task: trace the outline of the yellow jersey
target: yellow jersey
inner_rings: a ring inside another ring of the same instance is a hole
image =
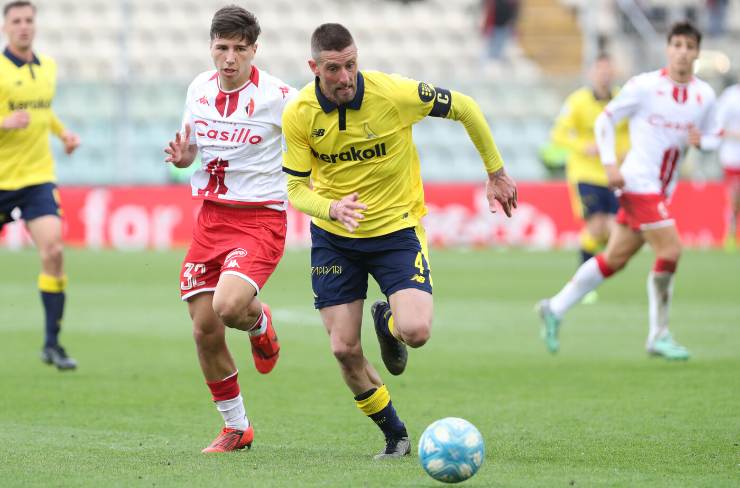
[[[590,146],[595,146],[594,124],[596,119],[601,112],[618,91],[614,90],[610,99],[597,99],[591,87],[584,87],[572,93],[566,100],[552,130],[551,137],[554,143],[568,149],[569,153],[566,165],[566,178],[572,185],[580,182],[603,186],[607,186],[607,177],[598,155],[588,155],[584,152]],[[617,154],[622,157],[626,154],[629,148],[628,122],[624,121],[617,125],[615,137]]]
[[[30,113],[30,122],[26,128],[9,130],[0,129],[0,190],[14,190],[33,185],[55,181],[55,175],[49,137],[50,131],[57,135],[63,133],[64,127],[52,111],[51,106],[55,92],[56,78],[56,65],[52,59],[46,56],[33,56],[33,60],[28,63],[16,57],[6,48],[0,57],[0,123],[6,117],[16,110],[24,110]]]
[[[471,98],[459,93],[400,76],[371,71],[358,72],[355,98],[348,103],[338,106],[326,98],[320,90],[318,79],[304,87],[283,112],[283,169],[288,175],[288,193],[291,204],[298,209],[313,216],[315,225],[336,235],[358,238],[381,236],[404,228],[415,227],[426,212],[419,157],[412,138],[412,125],[428,115],[461,121],[479,152],[488,173],[496,171],[504,165],[484,117],[478,106]],[[329,219],[329,206],[332,200],[338,200],[356,191],[360,200],[368,207],[355,233],[348,232],[341,223]]]

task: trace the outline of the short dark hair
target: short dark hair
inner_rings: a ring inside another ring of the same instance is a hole
[[[314,61],[318,61],[321,51],[341,51],[354,44],[353,37],[347,28],[340,24],[336,23],[325,23],[316,28],[311,37],[311,53]]]
[[[234,5],[230,5],[220,9],[215,13],[211,23],[210,36],[211,40],[221,38],[246,40],[249,45],[255,44],[261,31],[259,24],[255,16],[250,12],[241,7]]]
[[[34,13],[36,12],[36,8],[34,4],[27,0],[17,0],[7,3],[4,7],[4,16],[6,16],[10,10],[14,8],[27,7],[31,7]]]
[[[693,37],[696,41],[698,46],[701,44],[702,36],[701,32],[689,21],[681,21],[673,24],[670,29],[668,33],[667,40],[670,44],[671,39],[676,36],[684,36]]]

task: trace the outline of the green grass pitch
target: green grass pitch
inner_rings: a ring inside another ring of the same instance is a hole
[[[423,473],[416,454],[395,462],[374,462],[371,456],[383,447],[381,433],[356,408],[342,381],[317,312],[313,310],[307,251],[289,251],[262,295],[272,307],[283,352],[274,373],[263,377],[254,370],[246,336],[230,332],[228,341],[240,367],[240,381],[256,434],[253,450],[213,456],[199,454],[222,425],[197,366],[186,308],[179,300],[178,270],[183,251],[127,253],[68,250],[66,261],[70,281],[63,342],[81,364],[77,373],[61,373],[39,362],[43,318],[35,284],[39,264],[33,251],[0,251],[0,486],[428,487],[443,486]],[[646,357],[643,346],[647,328],[645,281],[652,253],[642,252],[627,269],[601,287],[599,303],[575,308],[565,321],[560,355],[549,356],[539,338],[539,324],[532,307],[539,298],[553,293],[571,276],[576,264],[575,252],[433,251],[436,311],[432,339],[423,349],[411,351],[407,373],[396,378],[384,372],[367,310],[365,319],[364,350],[386,380],[396,406],[415,442],[428,423],[450,415],[473,421],[486,439],[486,458],[479,472],[464,487],[740,486],[740,257],[714,252],[687,252],[680,264],[672,312],[672,330],[694,355],[688,363],[671,363]],[[370,286],[369,301],[379,296],[376,286]]]

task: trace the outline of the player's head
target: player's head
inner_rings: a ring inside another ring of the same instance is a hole
[[[35,19],[36,7],[29,1],[13,1],[4,5],[4,16],[3,31],[6,36],[9,46],[17,50],[24,51],[31,49],[35,34]]]
[[[700,32],[694,25],[686,21],[674,23],[669,32],[667,38],[667,54],[669,69],[680,74],[687,74],[692,72],[694,61],[698,58],[700,50],[700,45],[702,36]]]
[[[248,11],[238,6],[231,5],[222,8],[216,12],[212,20],[210,32],[211,44],[211,54],[222,83],[228,89],[237,87],[246,82],[250,75],[252,61],[256,53],[257,45],[256,41],[260,33],[260,26],[255,16]]]
[[[315,75],[319,78],[320,88],[323,94],[330,100],[338,104],[347,103],[354,99],[356,93],[358,68],[357,63],[357,50],[352,35],[342,24],[328,23],[319,26],[314,32],[311,38],[311,48],[312,58],[308,64]]]
[[[614,79],[614,69],[611,57],[605,53],[600,53],[592,64],[589,70],[589,79],[593,88],[599,91],[610,89]]]

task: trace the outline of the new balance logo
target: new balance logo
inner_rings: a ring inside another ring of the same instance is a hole
[[[325,129],[313,129],[312,133],[312,137],[322,137],[325,133]]]
[[[386,148],[386,143],[381,143],[369,148],[361,149],[351,146],[348,151],[338,153],[330,154],[319,153],[312,148],[311,149],[312,155],[316,158],[325,162],[334,164],[338,161],[363,161],[375,158],[382,157],[387,155]]]

